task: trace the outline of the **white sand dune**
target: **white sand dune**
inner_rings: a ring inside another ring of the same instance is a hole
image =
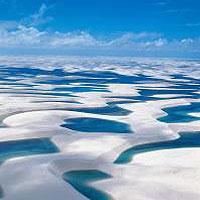
[[[71,185],[65,182],[62,178],[63,173],[72,170],[81,170],[96,169],[110,174],[112,178],[92,183],[91,185],[109,194],[117,200],[200,200],[200,171],[199,148],[191,148],[160,150],[136,155],[130,163],[121,165],[113,163],[120,153],[134,146],[161,141],[174,140],[180,137],[179,132],[189,132],[200,131],[200,120],[182,123],[165,123],[157,119],[167,115],[162,109],[182,105],[189,105],[193,102],[199,102],[198,98],[182,98],[182,94],[158,94],[150,95],[161,99],[144,101],[135,99],[133,97],[141,97],[141,89],[157,90],[158,89],[167,91],[178,83],[190,85],[191,81],[183,78],[174,79],[172,74],[178,74],[198,80],[198,68],[199,64],[194,61],[153,60],[149,59],[117,58],[70,58],[58,57],[54,58],[32,57],[25,58],[13,57],[0,57],[0,63],[5,66],[20,67],[29,67],[42,70],[55,70],[57,65],[66,72],[77,72],[88,71],[92,73],[97,72],[114,72],[118,74],[137,77],[141,74],[150,76],[154,80],[144,80],[133,83],[106,83],[102,83],[109,92],[88,91],[84,92],[66,92],[75,96],[64,96],[65,91],[60,92],[61,96],[45,95],[57,88],[61,89],[84,84],[83,80],[79,83],[74,82],[70,84],[63,85],[46,83],[42,84],[37,81],[46,80],[62,80],[63,77],[49,75],[39,75],[35,77],[21,77],[17,83],[24,84],[36,84],[31,88],[35,91],[29,95],[26,86],[7,85],[3,82],[1,83],[2,93],[0,93],[1,115],[0,141],[48,137],[59,149],[60,153],[26,156],[9,159],[0,166],[0,184],[4,195],[2,200],[66,200],[86,200],[87,198],[74,189]],[[77,131],[61,127],[65,120],[78,117],[96,118],[125,123],[130,126],[131,133],[127,134],[85,132]],[[132,112],[122,116],[68,111],[67,108],[88,108],[108,106],[108,103],[132,99],[135,103],[117,104],[122,108]],[[83,76],[67,76],[67,80],[74,80]],[[192,112],[191,116],[200,117],[199,113]],[[181,68],[186,62],[191,67]],[[131,66],[132,61],[138,62],[135,67]],[[128,65],[121,66],[122,61]],[[106,80],[116,79],[112,77]],[[195,90],[193,94],[199,94]],[[67,101],[75,101],[73,104]],[[158,83],[154,79],[159,79]],[[22,94],[16,93],[20,91]]]

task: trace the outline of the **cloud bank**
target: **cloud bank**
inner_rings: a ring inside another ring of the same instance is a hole
[[[84,52],[106,54],[114,54],[154,56],[161,56],[198,57],[200,54],[200,38],[186,38],[170,40],[160,34],[147,32],[135,33],[130,32],[121,34],[116,37],[104,36],[102,39],[93,35],[86,31],[70,32],[64,32],[52,31],[41,29],[40,25],[47,23],[53,19],[48,12],[54,6],[47,6],[43,3],[38,11],[33,14],[18,21],[0,21],[0,53],[7,51],[20,52],[24,53],[28,52],[32,53],[36,52],[40,53],[49,52],[59,54],[59,52]]]

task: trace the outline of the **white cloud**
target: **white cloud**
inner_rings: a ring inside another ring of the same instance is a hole
[[[120,36],[113,38],[98,39],[89,33],[84,31],[78,32],[69,32],[65,33],[57,32],[40,31],[38,28],[29,26],[19,25],[15,27],[17,25],[6,23],[0,23],[0,49],[28,49],[49,50],[59,52],[59,50],[86,50],[117,51],[115,50],[134,52],[159,52],[177,52],[177,54],[182,53],[180,52],[187,53],[185,52],[191,53],[196,52],[200,53],[200,38],[185,38],[178,40],[168,40],[160,35],[155,33],[149,33],[145,32],[141,33],[125,33]]]
[[[181,43],[181,44],[185,45],[189,45],[193,43],[195,41],[193,39],[189,38],[185,38],[180,41]]]
[[[6,21],[0,20],[0,29],[7,29],[7,30],[16,28],[19,24],[15,21],[8,21],[4,20]]]
[[[200,22],[196,23],[190,23],[186,24],[186,26],[191,27],[200,27]]]
[[[156,39],[156,34],[150,33],[137,33],[139,34],[131,33],[126,33],[116,38],[112,39],[100,40],[96,38],[87,32],[82,31],[80,32],[70,32],[66,33],[56,32],[50,33],[46,31],[40,31],[35,27],[29,27],[22,25],[18,25],[18,27],[12,30],[7,29],[4,25],[0,29],[0,47],[14,47],[21,48],[25,47],[34,48],[40,47],[47,48],[88,48],[112,48],[116,47],[121,48],[129,48],[142,46],[144,40],[151,40],[155,38],[155,42],[154,40],[148,43],[148,46],[159,46],[162,41]]]
[[[161,47],[165,45],[167,45],[167,43],[168,43],[166,39],[160,38],[157,39],[152,41],[145,42],[143,45],[145,47],[150,47],[148,48],[157,47]]]
[[[46,34],[45,32],[41,32],[36,29],[37,28],[29,27],[30,28],[20,25],[17,28],[17,29],[9,31],[9,30],[4,29],[0,29],[0,47],[19,47],[17,48],[30,47],[28,48],[34,47],[31,45],[39,45],[41,42],[42,36]]]
[[[163,6],[167,6],[165,5],[169,4],[169,1],[158,1],[153,3],[154,5]]]
[[[52,18],[54,17],[52,17],[48,15],[48,11],[53,7],[51,6],[47,6],[47,5],[43,3],[40,7],[38,11],[37,12],[33,14],[28,17],[22,19],[20,23],[26,25],[30,26],[34,26],[34,27],[39,25],[44,24],[54,19]]]
[[[88,33],[81,31],[83,32],[75,33],[61,33],[57,32],[53,35],[52,35],[50,39],[49,44],[52,47],[79,47],[79,48],[83,47],[87,47],[100,46],[101,44],[101,42],[97,40]]]

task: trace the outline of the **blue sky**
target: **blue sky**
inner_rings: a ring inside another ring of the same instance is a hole
[[[144,56],[181,57],[199,57],[200,53],[200,0],[100,0],[9,0],[0,0],[0,53],[40,53],[67,54],[81,54],[118,55]]]

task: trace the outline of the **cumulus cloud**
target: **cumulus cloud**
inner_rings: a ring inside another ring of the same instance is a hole
[[[89,33],[82,31],[78,33],[73,32],[66,33],[62,33],[56,32],[49,38],[49,44],[50,46],[55,48],[58,47],[77,47],[81,48],[82,47],[86,47],[101,46],[102,42],[97,40],[92,36]]]
[[[9,21],[3,20],[5,21],[1,20],[0,21],[0,29],[4,29],[9,30],[10,29],[17,28],[19,24],[15,21]]]
[[[160,39],[158,34],[152,33],[126,33],[116,38],[114,38],[103,40],[98,39],[93,36],[87,32],[83,31],[75,32],[66,32],[68,33],[55,32],[41,31],[37,28],[32,26],[27,26],[19,24],[18,26],[10,30],[9,28],[9,24],[5,25],[0,23],[0,47],[16,47],[20,48],[27,47],[34,48],[38,47],[49,48],[112,48],[116,47],[121,48],[129,48],[138,46],[160,46],[165,43],[163,39]]]
[[[0,50],[5,49],[14,49],[21,50],[25,49],[25,51],[33,49],[39,51],[47,52],[47,50],[51,50],[53,52],[57,52],[65,50],[85,50],[89,50],[92,52],[97,51],[112,52],[116,51],[125,52],[140,52],[140,55],[151,52],[159,54],[163,52],[165,55],[172,54],[177,55],[182,53],[180,52],[191,54],[195,53],[200,54],[200,38],[184,38],[177,40],[169,40],[165,38],[165,37],[158,33],[151,33],[147,32],[135,33],[132,32],[124,33],[115,37],[111,37],[109,36],[101,38],[100,36],[97,37],[93,35],[86,31],[70,32],[57,32],[59,31],[52,32],[45,30],[41,25],[45,24],[53,19],[50,15],[50,11],[53,7],[52,5],[48,6],[46,4],[42,4],[36,12],[29,16],[22,19],[18,21],[0,21]],[[157,1],[153,2],[157,4],[162,6],[170,2],[167,0],[161,1]],[[199,22],[195,24],[189,24],[186,26],[199,26]]]
[[[0,49],[28,49],[49,50],[59,52],[59,50],[88,50],[115,51],[119,51],[123,52],[127,51],[132,52],[141,52],[141,54],[147,52],[159,52],[157,53],[165,52],[169,53],[177,52],[177,54],[182,52],[195,53],[193,52],[200,53],[200,38],[183,38],[179,40],[168,40],[161,35],[156,33],[149,33],[145,32],[139,33],[125,33],[117,37],[113,38],[109,38],[101,39],[97,38],[89,33],[84,31],[74,32],[70,32],[64,33],[58,32],[40,31],[37,27],[31,26],[24,26],[26,25],[4,22],[5,23],[0,22]]]
[[[9,30],[1,28],[0,31],[0,47],[5,47],[3,48],[10,47],[20,47],[18,48],[28,47],[30,48],[41,43],[43,35],[47,34],[45,32],[41,32],[35,28],[31,27],[27,27],[20,25],[15,29],[9,31]]]

